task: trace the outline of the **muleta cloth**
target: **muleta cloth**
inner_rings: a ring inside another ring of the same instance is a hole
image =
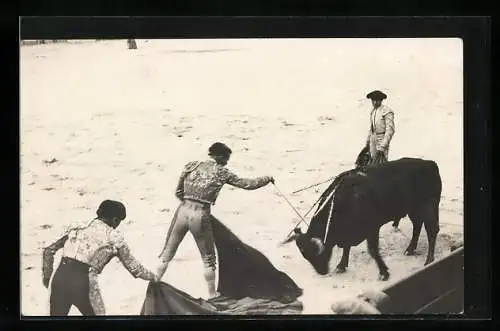
[[[373,100],[383,100],[387,98],[387,95],[384,93],[378,90],[376,90],[367,94],[366,98]]]
[[[184,292],[164,282],[155,283],[150,281],[146,295],[140,315],[194,315],[233,314],[251,315],[256,314],[300,314],[303,309],[302,303],[296,299],[301,296],[303,292],[287,274],[276,269],[270,261],[260,252],[254,248],[244,243],[217,219],[213,217],[212,224],[219,263],[218,291],[222,296],[207,301],[200,298],[196,299]]]

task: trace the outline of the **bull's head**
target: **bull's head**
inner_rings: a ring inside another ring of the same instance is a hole
[[[329,264],[330,255],[323,244],[320,239],[311,236],[306,233],[302,233],[301,228],[295,228],[293,234],[282,243],[284,244],[289,243],[295,241],[302,255],[306,260],[310,262],[318,274],[324,275],[329,272],[328,264]]]

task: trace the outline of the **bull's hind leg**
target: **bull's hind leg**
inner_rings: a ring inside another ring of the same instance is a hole
[[[426,211],[424,221],[423,221],[427,235],[428,241],[428,252],[426,260],[424,266],[434,261],[435,257],[435,249],[437,236],[439,232],[439,202],[431,202],[424,211]]]
[[[389,279],[390,274],[389,274],[387,265],[384,262],[380,255],[379,248],[379,229],[375,231],[367,237],[367,241],[368,249],[370,255],[375,261],[378,267],[379,271],[379,279],[385,281]]]
[[[350,250],[351,246],[347,246],[343,248],[343,253],[340,261],[336,268],[336,273],[342,273],[346,272],[347,266],[348,268]]]
[[[413,227],[412,237],[410,241],[409,245],[403,254],[409,256],[414,255],[417,246],[421,231],[423,223],[423,216],[419,214],[421,214],[422,213],[414,212],[408,215],[412,223]]]

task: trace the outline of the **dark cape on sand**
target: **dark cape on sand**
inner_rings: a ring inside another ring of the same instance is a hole
[[[146,297],[140,315],[182,315],[245,314],[300,314],[302,310],[302,303],[296,299],[302,295],[302,289],[286,274],[276,269],[268,259],[260,252],[254,248],[244,243],[217,219],[213,218],[212,223],[219,263],[218,270],[219,274],[218,287],[221,296],[215,299],[207,301],[200,298],[196,299],[170,285],[163,282],[157,283],[150,282],[146,292]]]

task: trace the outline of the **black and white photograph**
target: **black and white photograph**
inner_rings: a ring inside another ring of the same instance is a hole
[[[463,314],[464,308],[464,86],[463,41],[459,38],[105,38],[89,39],[21,40],[19,48],[20,74],[20,300],[22,316],[274,315],[308,315]]]

